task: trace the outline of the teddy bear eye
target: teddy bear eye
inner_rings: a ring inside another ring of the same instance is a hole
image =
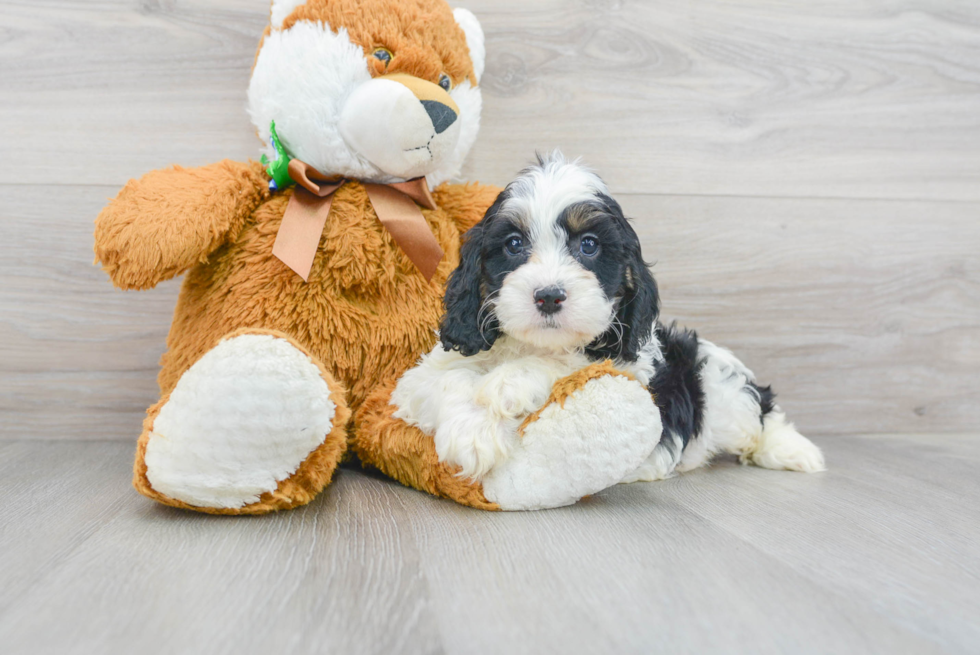
[[[443,88],[447,92],[452,89],[452,84],[451,80],[447,74],[443,73],[439,80],[439,86]]]
[[[392,58],[392,53],[388,50],[384,48],[378,48],[373,52],[373,56],[377,59],[384,63],[386,67],[390,62]]]

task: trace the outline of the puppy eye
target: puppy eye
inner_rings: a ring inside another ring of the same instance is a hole
[[[513,255],[518,255],[523,252],[524,246],[523,237],[516,235],[509,236],[505,244],[505,249],[508,254]]]
[[[583,255],[591,257],[596,255],[598,251],[599,245],[598,239],[594,236],[588,235],[582,238],[580,242],[580,250]]]
[[[381,61],[387,67],[391,60],[393,56],[391,52],[384,48],[377,48],[372,54],[375,58]]]
[[[447,74],[443,73],[440,78],[438,83],[444,90],[448,92],[452,89],[452,84],[451,80]]]

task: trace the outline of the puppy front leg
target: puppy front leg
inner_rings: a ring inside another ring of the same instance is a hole
[[[547,367],[538,362],[525,360],[501,364],[481,377],[462,380],[455,376],[451,379],[444,378],[442,393],[442,409],[435,433],[436,447],[441,459],[461,465],[461,475],[479,481],[498,464],[507,459],[518,440],[517,433],[521,422],[546,402],[557,376]]]
[[[507,458],[516,443],[520,420],[501,417],[470,398],[462,398],[445,412],[436,429],[434,437],[436,449],[440,461],[460,466],[459,476],[479,481],[500,462]]]
[[[518,440],[517,432],[523,419],[542,406],[547,400],[557,376],[546,366],[538,365],[533,361],[503,363],[471,385],[459,379],[445,380],[442,390],[442,409],[435,433],[436,448],[441,460],[457,464],[462,468],[460,475],[479,481],[497,465],[508,458]]]
[[[433,437],[439,461],[459,467],[461,477],[479,480],[499,461],[507,456],[515,440],[519,421],[501,415],[475,400],[483,376],[476,370],[465,365],[465,361],[458,354],[444,352],[437,346],[417,367],[407,372],[398,383],[390,402],[399,408],[393,415]]]

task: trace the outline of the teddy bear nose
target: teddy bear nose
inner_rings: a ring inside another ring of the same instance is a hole
[[[433,100],[420,100],[430,118],[434,127],[436,134],[440,134],[450,127],[457,119],[457,114],[452,108],[440,102]]]

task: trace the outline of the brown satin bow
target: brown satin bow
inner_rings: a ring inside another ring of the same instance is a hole
[[[325,176],[304,162],[294,159],[289,162],[288,173],[297,185],[284,213],[272,253],[307,282],[332,203],[332,194],[348,181],[342,178]],[[410,181],[387,185],[363,183],[380,222],[427,280],[431,280],[444,254],[418,206],[430,209],[438,208],[424,178],[416,178]]]

